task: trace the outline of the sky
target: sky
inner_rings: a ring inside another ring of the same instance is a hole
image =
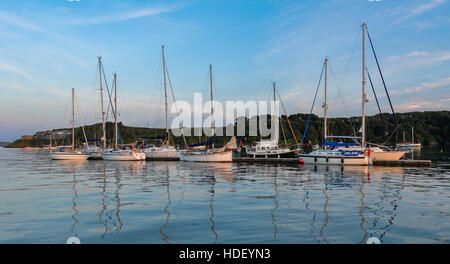
[[[262,0],[255,1],[215,0],[206,1],[194,0],[177,1],[97,0],[1,0],[0,5],[0,141],[13,141],[22,135],[48,129],[70,126],[70,104],[71,88],[75,88],[80,113],[78,123],[89,124],[100,122],[98,67],[98,56],[102,56],[107,82],[111,86],[114,71],[118,74],[119,106],[120,121],[127,125],[158,127],[164,126],[163,98],[161,88],[161,45],[165,45],[166,61],[176,99],[193,102],[193,92],[207,92],[209,64],[213,65],[216,100],[270,100],[275,80],[288,114],[309,113],[325,56],[329,58],[328,90],[329,116],[358,116],[361,112],[361,23],[366,22],[396,112],[450,109],[450,5],[447,0],[311,0],[300,1]],[[366,42],[367,66],[372,78],[383,112],[389,112],[389,107],[370,47]],[[367,113],[373,116],[378,110],[369,85]],[[322,116],[323,89],[320,89],[314,113]]]

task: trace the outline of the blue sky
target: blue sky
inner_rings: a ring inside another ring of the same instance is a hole
[[[4,0],[0,3],[0,141],[12,141],[21,135],[56,127],[69,126],[68,111],[71,87],[76,89],[83,123],[87,124],[100,121],[98,91],[97,56],[102,55],[107,79],[110,84],[113,72],[118,72],[120,119],[127,125],[163,126],[160,83],[161,44],[166,45],[166,59],[177,100],[193,101],[193,92],[206,91],[208,65],[213,64],[218,100],[265,100],[270,97],[272,81],[277,81],[280,92],[289,113],[309,112],[324,57],[328,56],[330,63],[329,87],[330,116],[360,115],[361,37],[357,38],[361,22],[365,21],[374,43],[396,111],[435,110],[450,110],[450,4],[445,0],[392,0],[370,1],[366,0],[252,1],[165,1],[73,0],[22,1]],[[384,110],[389,110],[370,50],[367,45],[367,63]],[[377,114],[374,96],[369,92],[368,114]],[[344,103],[339,99],[337,86],[341,91]],[[314,112],[320,115],[322,110],[317,107]],[[323,93],[319,93],[319,102],[323,100]]]

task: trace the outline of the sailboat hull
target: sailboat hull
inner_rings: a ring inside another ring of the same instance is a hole
[[[232,162],[232,150],[224,150],[226,151],[215,152],[193,151],[184,151],[180,152],[180,160],[182,161],[199,162]]]
[[[89,156],[89,154],[87,154],[79,152],[53,152],[55,153],[50,153],[49,155],[52,160],[87,160],[87,159]]]
[[[398,160],[403,157],[406,153],[405,151],[394,151],[384,150],[379,147],[373,147],[371,148],[370,149],[370,157],[374,160]],[[365,150],[369,151],[367,150],[369,149],[356,146],[352,147],[346,148],[339,148],[337,149],[348,150],[365,151]]]
[[[180,156],[178,151],[175,149],[155,149],[157,150],[145,151],[145,155],[147,160],[159,160],[163,161],[167,160],[180,160]]]
[[[102,156],[103,160],[110,161],[138,161],[145,160],[145,153],[141,152],[127,151],[113,151],[111,152],[106,152],[102,153]]]
[[[266,152],[258,151],[247,151],[247,155],[248,157],[257,158],[291,158],[295,157],[295,150],[285,149],[273,149],[275,150],[265,151]]]
[[[406,153],[405,151],[387,151],[383,152],[374,152],[370,154],[373,160],[398,160],[403,157]]]

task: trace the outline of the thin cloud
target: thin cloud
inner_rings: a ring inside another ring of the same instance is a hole
[[[412,69],[424,66],[433,65],[440,63],[445,62],[450,60],[450,51],[439,51],[435,52],[423,51],[413,51],[406,54],[400,55],[391,56],[383,60],[389,65],[387,71],[388,72],[404,71],[405,70]]]
[[[16,83],[12,83],[1,81],[0,82],[0,88],[12,91],[18,91],[27,93],[31,93],[32,92],[31,89],[26,88],[21,85]]]
[[[174,12],[178,10],[184,6],[184,4],[179,4],[167,7],[153,8],[154,7],[135,10],[130,12],[118,13],[111,15],[101,16],[78,19],[72,20],[73,24],[84,25],[96,24],[113,23],[123,21],[145,17],[154,16]]]
[[[21,75],[27,79],[31,79],[31,75],[29,73],[24,70],[15,66],[10,65],[0,62],[0,70],[3,70],[18,74],[20,74]]]
[[[40,28],[21,19],[14,15],[14,14],[0,10],[0,21],[8,25],[25,29],[37,32],[41,32],[41,28]]]
[[[399,18],[396,22],[397,23],[401,23],[418,16],[441,5],[446,3],[448,1],[444,0],[433,0],[431,1],[427,1],[427,3],[423,4],[420,5],[413,8],[406,9],[406,11],[404,11],[405,14]]]
[[[418,15],[424,12],[434,8],[440,5],[445,3],[447,1],[445,0],[435,0],[419,6],[417,8],[413,9],[411,13],[415,15]]]
[[[427,89],[433,89],[440,88],[448,86],[450,86],[450,75],[449,77],[440,79],[435,81],[428,82],[424,82],[418,85],[411,88],[408,88],[403,91],[403,93],[407,93],[420,92]]]

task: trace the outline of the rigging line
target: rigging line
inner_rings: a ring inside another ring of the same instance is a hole
[[[107,122],[108,113],[109,111],[109,107],[111,107],[112,114],[115,116],[115,112],[112,101],[111,97],[112,98],[107,81],[107,78],[105,77],[104,79],[106,87],[110,104],[109,106],[108,104],[108,109],[106,118],[105,122]],[[106,76],[104,69],[103,64],[103,62],[101,62],[101,69],[102,67],[103,76]]]
[[[278,90],[278,88],[276,88],[277,93],[281,104],[286,117],[292,134],[294,138],[297,145],[299,145],[299,143],[296,136],[290,121],[285,107],[282,100]]]
[[[342,87],[348,72],[349,67],[357,44],[359,40],[361,33],[362,29],[360,26],[359,32],[358,30],[357,36],[353,45],[353,47],[348,61],[347,62],[346,67],[344,71],[344,73],[340,86]]]
[[[158,82],[156,82],[153,84],[153,88],[151,92],[150,102],[151,103],[146,105],[145,116],[145,120],[147,128],[150,120],[149,118],[150,114],[150,113],[153,109],[150,107],[152,106],[156,103],[154,101],[156,88]],[[162,61],[162,56],[161,54],[158,64],[158,69],[163,68],[161,67]],[[158,70],[155,70],[154,74],[155,74],[154,80],[155,79],[157,79],[159,74]]]
[[[393,106],[387,89],[383,75],[376,55],[372,41],[369,33],[367,29],[366,27],[366,29],[369,40],[374,56],[378,69],[386,94],[393,114],[396,122],[396,124],[399,128],[399,123],[397,117],[393,108]]]
[[[390,136],[387,138],[385,142],[384,141],[382,145],[385,145],[390,139],[399,129],[401,127],[397,126]]]
[[[75,94],[74,96],[74,100],[76,105],[77,111],[80,121],[82,129],[86,144],[88,144],[88,142],[86,134],[83,123],[82,118],[80,114],[80,111],[77,98]]]
[[[311,105],[311,110],[306,124],[305,131],[304,131],[302,139],[300,144],[300,148],[302,151],[303,147],[303,143],[307,130],[310,120],[311,116],[314,106],[317,95],[319,89],[323,74],[325,66],[325,63],[323,63],[323,65],[319,80],[316,90],[312,106]]]
[[[287,146],[286,136],[285,133],[283,125],[283,121],[282,123],[283,119],[280,117],[278,117],[281,122],[280,123],[281,129],[282,131],[285,144]]]
[[[376,99],[377,106],[379,110],[381,119],[382,121],[385,125],[385,135],[377,138],[377,139],[373,141],[375,141],[387,135],[387,129],[384,117],[383,117],[381,109],[377,97],[372,81],[371,77],[367,68],[366,66],[366,70],[371,87],[374,95],[375,101]]]
[[[345,104],[340,88],[337,84],[337,83],[334,72],[331,66],[328,60],[328,65],[330,69],[330,72],[337,88],[338,93],[339,97],[341,100],[344,107],[344,112],[345,110],[346,115],[349,115],[349,112]],[[352,119],[350,119],[350,120],[354,135],[356,138],[356,126],[354,124]]]
[[[172,85],[168,70],[166,65],[166,69],[167,77],[168,79],[171,92],[175,106],[179,123],[181,130],[181,134],[182,132],[183,139],[185,146],[187,146],[186,139],[185,140],[184,130],[182,126],[181,127],[181,122],[179,113],[178,108],[174,94]]]
[[[67,113],[68,111],[70,99],[70,97],[68,97],[68,98],[65,105],[66,105],[66,107],[63,116],[62,114],[62,118],[59,120],[63,120],[61,121],[57,121],[60,122],[63,124],[64,127],[66,125],[65,121],[69,120],[68,119],[68,113]]]
[[[378,101],[376,93],[373,85],[372,80],[368,71],[367,67],[366,66],[366,70],[370,84],[375,98],[377,104],[378,110],[379,108],[379,113],[382,114],[381,107],[380,109],[379,101]],[[382,115],[381,118],[383,118]]]

